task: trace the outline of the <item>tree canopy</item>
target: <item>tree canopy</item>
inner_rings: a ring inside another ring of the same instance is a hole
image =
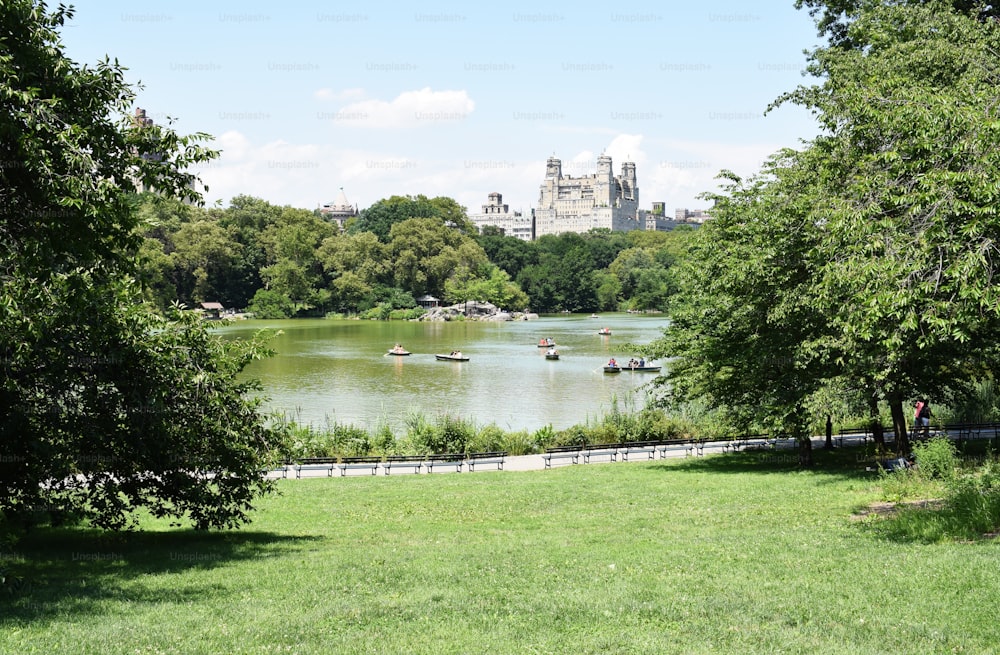
[[[245,363],[266,353],[260,341],[223,343],[190,313],[159,315],[143,303],[137,254],[150,255],[138,233],[143,216],[136,210],[135,191],[140,184],[167,196],[197,201],[187,167],[216,155],[201,144],[207,135],[178,136],[168,126],[146,125],[133,121],[134,90],[125,83],[121,65],[106,59],[93,68],[72,62],[65,54],[58,33],[73,12],[64,6],[50,13],[42,2],[13,0],[0,7],[0,107],[0,367],[0,453],[0,524],[42,515],[54,518],[85,517],[99,527],[118,529],[132,525],[135,510],[186,519],[199,528],[235,526],[247,520],[254,499],[271,488],[260,472],[278,444],[277,435],[265,427],[252,398],[253,384],[236,380]],[[221,264],[241,254],[219,243],[215,228],[193,227],[189,235],[192,268],[207,271],[219,259]]]
[[[917,396],[959,394],[998,363],[996,348],[1000,315],[995,278],[1000,221],[997,216],[1000,170],[996,92],[1000,71],[998,24],[944,2],[854,3],[843,33],[810,55],[810,69],[822,82],[791,91],[777,101],[799,103],[814,111],[824,132],[799,152],[776,155],[761,174],[745,184],[738,180],[718,196],[717,217],[698,238],[699,249],[690,264],[670,330],[655,350],[679,358],[670,373],[669,394],[677,400],[697,396],[734,410],[758,396],[757,416],[802,416],[796,409],[826,383],[855,389],[871,407],[882,401],[890,406],[898,442],[906,446],[905,402]],[[776,366],[787,380],[771,378]],[[773,394],[789,390],[784,400]]]

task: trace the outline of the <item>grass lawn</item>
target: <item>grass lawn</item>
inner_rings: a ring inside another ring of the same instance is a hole
[[[842,451],[813,471],[797,472],[787,458],[745,454],[640,463],[568,466],[546,471],[290,480],[280,482],[280,495],[263,500],[251,526],[233,533],[197,533],[150,520],[142,534],[116,535],[81,529],[44,530],[27,536],[2,562],[27,582],[23,591],[0,597],[0,653],[490,653],[570,654],[705,653],[994,653],[1000,646],[1000,553],[994,540],[932,544],[886,538],[872,523],[852,516],[859,507],[879,499],[874,480],[854,454]]]

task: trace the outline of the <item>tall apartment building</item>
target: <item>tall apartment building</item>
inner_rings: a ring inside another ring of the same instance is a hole
[[[523,216],[521,211],[510,212],[508,205],[502,202],[502,194],[495,192],[489,194],[487,204],[482,205],[482,213],[468,215],[469,219],[477,228],[481,234],[485,226],[494,226],[498,228],[507,236],[512,236],[523,240],[530,241],[534,239],[534,228],[531,216]]]
[[[547,161],[545,179],[540,188],[540,198],[535,213],[535,236],[568,232],[586,232],[594,228],[605,228],[614,231],[628,231],[645,228],[644,223],[639,221],[637,215],[639,195],[634,162],[623,162],[620,176],[613,176],[611,156],[602,155],[597,159],[597,174],[576,177],[563,175],[561,160],[551,156]]]

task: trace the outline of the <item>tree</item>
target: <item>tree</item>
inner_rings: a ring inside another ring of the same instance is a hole
[[[811,71],[826,78],[822,85],[800,89],[782,98],[812,108],[826,132],[811,147],[823,162],[828,210],[823,217],[828,232],[821,249],[827,260],[821,283],[824,301],[831,307],[838,349],[856,378],[869,381],[876,395],[890,404],[897,441],[906,449],[906,405],[908,398],[963,393],[997,363],[998,311],[995,260],[1000,229],[997,207],[1000,155],[996,147],[1000,126],[996,114],[996,87],[1000,77],[1000,28],[995,20],[982,21],[947,1],[863,6],[846,28],[846,37],[858,48],[824,47],[812,54]]]
[[[495,226],[487,226],[484,230],[483,234],[477,237],[477,241],[482,247],[492,262],[508,273],[512,279],[516,279],[524,267],[538,262],[538,252],[533,242],[525,241],[516,237],[502,235]]]
[[[280,438],[265,426],[252,397],[253,383],[239,382],[237,376],[247,362],[266,353],[260,341],[224,343],[191,314],[177,313],[161,319],[142,303],[142,291],[136,283],[136,254],[142,242],[133,189],[138,181],[166,195],[196,199],[186,167],[215,155],[200,144],[207,135],[179,136],[167,127],[135,124],[129,116],[135,98],[117,62],[102,61],[94,68],[77,65],[65,56],[58,32],[73,11],[62,6],[53,13],[32,0],[10,0],[0,10],[4,56],[0,58],[0,302],[0,407],[0,486],[0,513],[5,520],[41,513],[84,516],[100,527],[117,529],[129,526],[135,509],[145,508],[157,516],[185,517],[199,528],[234,526],[246,521],[254,500],[272,487],[261,474]]]
[[[807,8],[811,16],[815,17],[819,33],[828,37],[832,45],[847,48],[864,48],[864,42],[851,37],[848,33],[850,23],[856,19],[865,5],[865,0],[796,0],[795,5],[797,9]],[[939,5],[942,9],[949,9],[954,12],[968,16],[975,16],[980,20],[995,19],[1000,18],[1000,6],[980,0],[951,0]],[[902,3],[912,5],[935,4],[934,0],[909,0]]]
[[[490,303],[500,308],[522,310],[528,305],[528,297],[510,278],[508,274],[493,264],[486,264],[474,269],[461,265],[445,283],[445,298],[448,302],[457,303],[467,300],[475,300]]]
[[[230,272],[240,260],[241,248],[232,240],[227,232],[214,221],[202,220],[195,222],[185,223],[170,237],[175,249],[170,255],[178,274],[176,287],[181,294],[178,299],[191,304],[206,301],[226,300],[224,284],[226,279],[232,276]]]
[[[396,224],[413,218],[435,218],[467,235],[476,233],[468,222],[464,209],[452,199],[441,197],[430,199],[423,195],[416,196],[392,196],[378,201],[361,212],[357,220],[349,226],[348,233],[369,232],[373,233],[384,243],[388,243],[392,227]]]
[[[995,284],[1000,226],[997,207],[1000,160],[995,89],[1000,78],[1000,25],[955,12],[950,3],[863,3],[843,33],[853,47],[837,43],[812,53],[810,68],[824,83],[798,89],[778,100],[809,106],[825,131],[799,152],[780,153],[748,185],[733,177],[726,193],[716,197],[715,219],[699,231],[670,328],[652,351],[676,358],[668,377],[668,399],[700,398],[745,415],[749,406],[780,430],[803,430],[811,397],[823,390],[857,390],[876,417],[880,401],[890,406],[898,445],[907,450],[905,402],[915,396],[962,395],[999,363],[1000,295]]]
[[[680,289],[671,306],[670,323],[663,337],[645,351],[653,357],[672,359],[666,377],[659,381],[666,390],[664,401],[674,406],[697,400],[724,412],[739,432],[776,431],[799,439],[801,464],[811,464],[807,402],[812,392],[820,386],[826,371],[814,366],[811,344],[821,333],[823,317],[812,290],[817,264],[812,254],[820,234],[811,218],[814,196],[811,177],[797,154],[789,151],[774,156],[762,174],[746,182],[728,172],[726,193],[716,195],[713,219],[697,231],[681,264]]]
[[[461,267],[472,270],[488,261],[485,252],[472,238],[434,218],[418,218],[403,221],[392,226],[388,248],[395,265],[395,284],[416,297],[424,294],[443,295],[446,280]]]

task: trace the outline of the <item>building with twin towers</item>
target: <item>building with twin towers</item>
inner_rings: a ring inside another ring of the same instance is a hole
[[[640,221],[638,209],[639,193],[634,162],[626,162],[622,164],[620,176],[613,176],[612,157],[602,154],[597,160],[597,170],[595,174],[576,177],[563,175],[561,160],[552,156],[547,160],[545,178],[540,188],[540,197],[535,213],[535,237],[566,232],[584,233],[593,228],[603,228],[615,231],[628,231],[646,228],[645,223]]]

